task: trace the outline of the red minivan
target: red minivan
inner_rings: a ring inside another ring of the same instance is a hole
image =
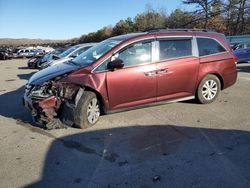
[[[34,74],[28,81],[23,99],[25,106],[31,109],[33,115],[38,122],[49,128],[61,122],[67,125],[82,128],[86,128],[95,124],[101,114],[109,113],[132,108],[167,102],[186,100],[196,98],[199,102],[204,104],[213,102],[217,97],[220,91],[234,84],[237,78],[236,63],[237,60],[223,34],[204,30],[155,30],[147,32],[123,35],[107,39],[89,49],[73,60],[47,68]]]

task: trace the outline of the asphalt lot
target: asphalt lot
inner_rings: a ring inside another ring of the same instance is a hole
[[[220,96],[214,103],[207,105],[200,105],[192,101],[169,104],[103,116],[96,126],[85,130],[72,128],[47,131],[32,125],[30,114],[21,104],[21,98],[24,91],[23,86],[35,70],[26,68],[26,60],[20,59],[16,60],[0,61],[0,153],[0,187],[108,187],[172,187],[224,187],[231,188],[250,187],[250,73],[250,63],[238,64],[238,82],[232,87],[221,92]]]

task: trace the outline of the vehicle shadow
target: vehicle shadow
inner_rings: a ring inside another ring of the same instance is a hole
[[[26,66],[23,67],[18,67],[18,69],[23,70],[27,70],[32,69]]]
[[[32,73],[22,74],[18,74],[17,76],[21,79],[25,80],[29,80],[29,78],[36,72],[30,72]]]
[[[41,179],[25,187],[135,187],[200,187],[204,188],[209,187],[224,187],[231,188],[248,187],[250,184],[250,162],[249,158],[250,148],[250,131],[198,128],[174,125],[134,125],[134,126],[96,130],[87,130],[83,133],[57,138],[51,145],[46,156]]]
[[[22,97],[24,93],[24,86],[23,86],[18,89],[17,90],[8,92],[0,95],[0,102],[1,106],[0,111],[0,115],[6,117],[15,119],[19,121],[30,122],[32,122],[32,119],[29,111],[25,109],[23,105],[22,104]]]

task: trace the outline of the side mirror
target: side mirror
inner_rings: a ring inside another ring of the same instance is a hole
[[[115,60],[108,63],[107,66],[107,67],[109,70],[120,69],[124,67],[124,63],[123,60],[119,59],[115,59]]]

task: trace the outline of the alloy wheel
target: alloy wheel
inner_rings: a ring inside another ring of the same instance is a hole
[[[94,124],[96,123],[100,115],[100,111],[98,102],[96,98],[93,98],[90,102],[88,106],[87,113],[87,118],[89,123]]]
[[[213,80],[207,80],[204,84],[202,88],[202,93],[203,97],[207,100],[211,100],[216,96],[218,89],[217,83]]]

